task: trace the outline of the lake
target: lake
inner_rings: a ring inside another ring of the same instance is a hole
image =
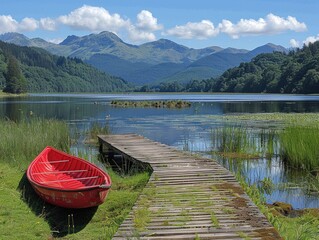
[[[223,158],[211,154],[212,146],[212,131],[225,125],[225,120],[219,116],[235,115],[247,113],[272,113],[276,112],[293,113],[319,112],[319,96],[313,95],[251,94],[135,94],[30,94],[30,96],[0,98],[0,116],[17,121],[29,117],[51,118],[63,120],[69,124],[72,134],[88,130],[95,123],[108,124],[114,134],[127,133],[134,133],[142,135],[148,138],[177,148],[182,150],[186,150],[201,154],[207,157],[212,157],[228,168],[234,171],[243,171],[249,182],[258,182],[268,177],[276,184],[294,186],[287,188],[277,188],[270,193],[265,194],[267,202],[282,201],[292,204],[294,208],[319,208],[319,197],[315,195],[309,195],[296,185],[303,181],[303,173],[299,171],[285,171],[277,154],[270,159],[262,158],[255,160],[240,160],[240,169],[237,163],[231,163]],[[175,109],[135,108],[119,108],[111,105],[111,100],[186,100],[192,103],[191,108]],[[83,135],[79,134],[78,142],[72,146],[74,152],[86,146],[82,143]],[[275,126],[257,126],[253,128],[271,128]]]

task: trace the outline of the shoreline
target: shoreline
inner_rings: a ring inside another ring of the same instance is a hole
[[[15,97],[28,96],[29,94],[28,93],[18,94],[6,93],[1,91],[0,94],[0,98],[5,97]]]

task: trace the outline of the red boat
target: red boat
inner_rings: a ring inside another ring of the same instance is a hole
[[[84,208],[96,206],[103,203],[111,186],[111,180],[109,175],[93,164],[85,160],[68,154],[48,146],[32,161],[27,170],[27,177],[37,194],[45,201],[58,206],[68,208]]]

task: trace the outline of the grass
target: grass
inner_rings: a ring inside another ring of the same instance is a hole
[[[17,167],[23,170],[29,165],[30,161],[48,145],[55,147],[64,151],[68,151],[70,139],[68,133],[68,128],[65,123],[54,120],[29,119],[21,122],[15,122],[7,120],[0,120],[0,153],[1,151],[0,160],[1,164],[5,163],[11,165],[9,166]]]
[[[211,212],[211,218],[212,226],[216,228],[220,228],[220,225],[218,220],[214,212]]]
[[[234,158],[258,158],[259,156],[256,139],[254,135],[255,134],[252,130],[246,127],[240,125],[238,126],[226,126],[222,128],[212,129],[211,134],[212,146],[212,150],[220,154],[225,157]]]
[[[27,167],[34,158],[46,145],[50,145],[62,150],[68,151],[69,145],[68,127],[65,123],[54,120],[47,120],[35,119],[29,121],[15,122],[4,120],[0,120],[0,187],[1,191],[0,200],[0,236],[4,239],[52,239],[56,237],[64,239],[111,239],[118,227],[128,214],[144,186],[148,181],[149,177],[149,173],[143,173],[128,177],[121,177],[108,168],[112,181],[112,188],[110,191],[105,203],[98,207],[86,209],[66,209],[57,207],[43,202],[35,193],[26,178],[25,173]]]
[[[292,167],[297,168],[305,169],[310,171],[319,170],[319,124],[314,124],[306,126],[294,125],[289,126],[283,131],[280,134],[281,158]]]
[[[151,216],[153,212],[149,210],[150,203],[151,203],[156,194],[156,190],[154,185],[150,183],[146,189],[145,187],[142,193],[144,195],[142,199],[140,199],[138,207],[133,213],[134,221],[133,219],[134,225],[138,233],[139,232],[144,231],[151,220]]]
[[[237,232],[238,236],[243,239],[246,240],[250,240],[252,239],[248,236],[246,236],[248,235],[243,232]]]

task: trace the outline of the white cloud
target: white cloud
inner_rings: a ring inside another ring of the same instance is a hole
[[[291,39],[290,42],[291,47],[295,48],[299,48],[300,45],[299,41],[295,40],[296,39]]]
[[[301,44],[308,46],[310,44],[308,43],[313,43],[317,41],[319,41],[319,34],[316,35],[318,36],[311,36],[307,37],[304,41],[302,41],[302,44],[299,41],[295,40],[296,39],[291,39],[290,41],[290,45],[295,48],[303,47],[301,46],[303,45]]]
[[[191,39],[197,38],[198,39],[205,39],[211,37],[217,36],[221,32],[227,34],[233,38],[236,39],[242,36],[255,35],[261,35],[278,34],[287,31],[297,31],[295,32],[305,31],[307,28],[305,23],[300,22],[294,17],[288,16],[286,19],[275,15],[271,13],[264,18],[259,18],[258,20],[252,19],[243,19],[239,20],[236,24],[232,23],[230,20],[224,19],[217,25],[219,26],[215,28],[213,23],[208,20],[203,20],[200,22],[188,22],[187,24],[175,27],[166,31],[165,34],[171,35],[182,38]]]
[[[157,18],[153,17],[152,13],[146,10],[142,10],[137,16],[137,19],[136,28],[143,31],[155,31],[159,30],[163,28],[163,26],[157,23]]]
[[[65,39],[59,38],[56,38],[52,39],[47,39],[46,41],[56,44],[62,43],[61,42]]]
[[[145,31],[139,31],[136,27],[132,26],[131,27],[128,31],[128,35],[130,39],[134,42],[149,41],[155,41],[156,39],[156,37],[154,33]]]
[[[319,41],[319,34],[316,35],[318,36],[311,36],[305,39],[307,40],[303,41],[303,43],[307,46],[310,44],[308,43],[313,43],[317,41]]]
[[[165,34],[175,36],[180,38],[191,39],[195,38],[198,39],[205,39],[218,35],[219,31],[219,29],[214,27],[214,25],[211,21],[207,20],[203,20],[200,22],[189,22],[185,25],[180,26],[176,26],[173,28],[166,31]]]
[[[86,30],[97,32],[102,31],[110,31],[116,33],[120,32],[125,33],[132,41],[137,42],[146,40],[147,41],[151,41],[156,40],[155,34],[152,32],[162,29],[162,25],[157,23],[157,18],[153,17],[152,13],[146,10],[142,10],[137,16],[137,22],[134,26],[129,19],[124,19],[118,14],[111,14],[105,9],[101,7],[96,7],[84,5],[80,8],[76,9],[67,15],[61,16],[58,18],[58,22],[65,25],[75,29]]]
[[[228,20],[223,20],[219,25],[220,31],[229,35],[233,38],[238,38],[242,36],[253,35],[261,35],[278,34],[287,31],[294,31],[298,32],[305,31],[307,28],[305,23],[300,22],[294,17],[288,16],[286,19],[275,15],[271,13],[264,18],[259,18],[258,20],[252,19],[242,19],[235,24]]]
[[[0,18],[0,33],[13,32],[36,31],[35,30],[39,28],[39,22],[33,18],[29,18],[27,17],[21,20],[21,22],[19,22],[13,18],[9,15],[1,15]]]
[[[20,31],[34,31],[39,28],[39,22],[33,18],[29,18],[27,17],[23,19],[22,20],[19,24],[18,27],[19,32]]]
[[[109,30],[107,31],[117,32],[119,29],[129,25],[129,21],[122,18],[119,14],[115,14],[111,15],[107,10],[101,7],[94,7],[85,5],[77,9],[76,9],[67,15],[61,16],[58,19],[59,22],[63,24],[71,27],[77,29],[84,30],[88,30],[96,32],[97,31],[102,31]]]
[[[40,27],[45,30],[52,31],[56,30],[56,21],[54,19],[48,18],[41,18],[40,21]]]
[[[129,38],[134,42],[148,41],[152,41],[156,40],[156,36],[155,36],[154,32],[159,30],[163,28],[163,26],[162,25],[157,23],[157,18],[154,17],[151,12],[150,12],[146,10],[142,10],[137,16],[137,20],[136,24],[130,24],[126,29]]]
[[[12,32],[16,32],[18,27],[18,22],[9,15],[0,15],[0,33]]]

